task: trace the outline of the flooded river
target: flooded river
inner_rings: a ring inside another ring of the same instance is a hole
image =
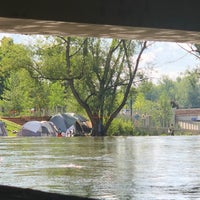
[[[200,136],[150,136],[144,137],[114,137],[96,138],[88,137],[66,138],[30,138],[6,137],[0,138],[0,184],[34,189],[71,195],[75,195],[100,199],[113,199],[156,200],[183,200],[200,199]]]

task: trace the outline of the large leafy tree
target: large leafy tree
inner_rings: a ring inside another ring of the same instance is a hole
[[[11,73],[9,78],[7,80],[6,86],[10,89],[5,90],[2,96],[3,100],[3,104],[4,112],[6,112],[8,114],[14,115],[19,114],[19,113],[22,109],[22,103],[23,97],[20,89],[19,88],[19,84],[20,77],[15,73]]]
[[[172,111],[170,103],[170,101],[167,91],[166,93],[165,91],[161,93],[158,101],[159,109],[159,115],[160,123],[162,127],[166,127],[169,126],[170,122],[172,119]]]
[[[66,104],[64,100],[65,98],[65,90],[64,86],[63,86],[58,82],[53,83],[49,84],[49,93],[48,97],[49,101],[49,105],[51,109],[54,112],[52,113],[57,113],[57,112],[65,109],[65,106]]]
[[[1,40],[0,51],[0,69],[3,74],[9,76],[9,72],[12,71],[16,71],[19,69],[23,68],[27,68],[32,65],[31,52],[25,45],[21,44],[16,44],[14,43],[12,38],[9,38],[5,37]]]
[[[19,113],[23,108],[23,98],[25,93],[22,89],[21,91],[19,86],[22,79],[24,77],[24,73],[19,74],[18,71],[25,67],[31,63],[30,55],[28,50],[24,45],[18,44],[14,44],[13,39],[11,38],[5,37],[1,40],[0,45],[0,94],[2,102],[1,103],[4,109],[2,110],[7,111],[12,110],[15,112]],[[20,79],[21,76],[21,80]]]
[[[30,114],[31,107],[32,108],[36,108],[38,112],[37,113],[37,114],[41,114],[41,110],[43,109],[48,110],[47,108],[48,102],[49,89],[48,85],[44,82],[45,83],[38,82],[38,80],[35,80],[31,78],[29,73],[24,69],[20,69],[17,71],[11,71],[9,76],[10,77],[6,79],[6,84],[5,82],[6,87],[2,95],[1,105],[4,109],[4,114],[7,115],[15,115],[26,114],[24,115]]]
[[[93,135],[105,135],[111,123],[126,103],[129,92],[136,77],[137,72],[142,53],[147,47],[147,42],[138,42],[114,39],[104,40],[106,39],[92,38],[83,38],[59,37],[52,43],[50,43],[38,51],[39,53],[39,61],[35,66],[35,71],[41,77],[47,78],[51,80],[63,80],[71,90],[78,103],[84,108],[92,123],[93,127]]]
[[[18,114],[25,113],[27,114],[32,107],[36,107],[39,110],[44,109],[48,109],[48,99],[47,97],[49,93],[48,90],[48,83],[41,79],[33,79],[34,70],[29,70],[33,68],[33,56],[32,52],[29,48],[22,44],[15,44],[11,38],[6,37],[1,40],[0,51],[0,66],[1,76],[0,81],[1,87],[1,100],[2,98],[1,105],[3,106],[4,110],[8,115],[11,110]]]
[[[188,71],[187,70],[184,78],[187,84],[187,97],[186,102],[189,108],[190,107],[200,107],[200,76],[200,72],[199,68],[195,68],[195,69]]]
[[[113,120],[124,106],[127,100],[133,82],[136,77],[140,59],[143,52],[146,47],[146,42],[140,44],[140,47],[136,46],[139,45],[132,41],[118,40],[114,39],[105,44],[104,40],[98,39],[93,39],[91,40],[87,39],[84,43],[83,56],[84,54],[83,64],[88,67],[88,73],[83,73],[82,80],[84,80],[84,85],[86,89],[82,90],[84,93],[80,92],[83,86],[77,78],[69,79],[69,84],[72,91],[77,100],[85,109],[88,115],[92,122],[94,135],[105,135],[110,125]],[[133,62],[133,57],[136,52],[137,47],[139,51],[136,61],[137,62]],[[69,58],[68,52],[70,52],[69,45],[67,49],[67,58]],[[68,67],[70,69],[69,59],[67,59]],[[122,92],[124,95],[120,96]]]

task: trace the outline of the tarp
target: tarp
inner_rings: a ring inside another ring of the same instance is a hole
[[[85,133],[90,133],[92,129],[92,125],[90,121],[86,118],[79,114],[75,113],[65,113],[66,115],[71,116],[77,119],[82,128]]]
[[[67,136],[68,134],[77,135],[83,135],[84,133],[84,132],[79,122],[76,118],[72,116],[67,114],[68,113],[65,113],[61,114],[57,114],[51,117],[49,121],[53,122],[59,131],[60,130],[63,134],[63,136]]]
[[[74,126],[77,120],[76,118],[72,116],[67,114],[68,113],[64,113],[60,115],[62,115],[62,116],[65,120],[66,125],[68,128],[72,126],[73,124]]]
[[[69,127],[65,120],[61,114],[57,114],[57,115],[52,116],[49,121],[53,122],[57,128],[57,129],[63,131],[61,132],[66,132],[66,131]]]
[[[31,121],[27,122],[23,125],[21,130],[19,131],[17,135],[20,136],[51,136],[57,136],[57,130],[52,122],[45,121],[39,122],[41,121]]]
[[[7,132],[5,125],[5,123],[1,121],[0,122],[0,136],[7,136],[8,135]]]

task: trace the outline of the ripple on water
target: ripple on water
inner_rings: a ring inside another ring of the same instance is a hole
[[[55,138],[3,138],[0,142],[0,184],[12,185],[22,187],[28,187],[41,190],[83,196],[112,200],[116,199],[153,200],[179,200],[198,199],[200,196],[200,172],[199,168],[200,164],[199,156],[200,148],[200,137],[196,136],[182,137],[165,137],[135,137],[77,138],[65,138],[61,139]]]

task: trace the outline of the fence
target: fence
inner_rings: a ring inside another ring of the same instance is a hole
[[[199,135],[200,133],[200,121],[177,121],[174,127],[175,133],[175,135],[185,135],[183,134],[192,135]],[[168,131],[168,127],[160,127],[150,126],[146,126],[143,124],[135,128],[141,132],[145,132],[149,134],[150,135],[154,135],[169,134]]]
[[[181,129],[195,131],[200,131],[200,122],[194,121],[195,122],[191,121],[178,121],[177,123],[180,128]]]

